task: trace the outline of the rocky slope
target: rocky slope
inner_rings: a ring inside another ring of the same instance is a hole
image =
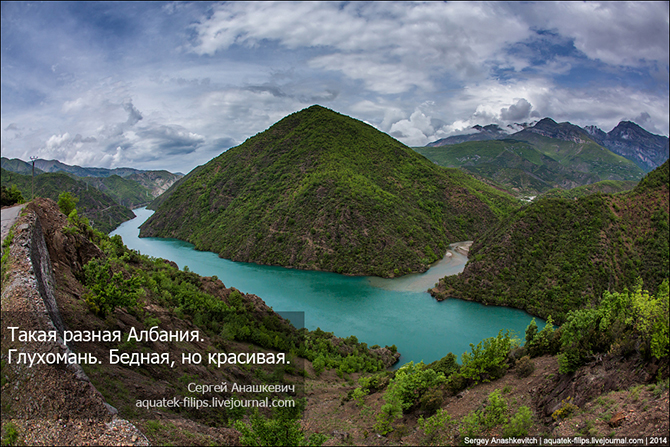
[[[47,364],[38,362],[34,365],[16,362],[19,353],[44,356],[56,353],[72,355],[72,351],[59,336],[57,340],[26,343],[18,340],[18,332],[14,338],[9,328],[15,327],[22,331],[57,331],[62,334],[63,322],[56,300],[59,293],[49,251],[44,234],[45,230],[36,212],[36,205],[30,203],[27,212],[19,218],[7,244],[3,244],[2,293],[2,417],[3,445],[80,445],[84,444],[111,445],[149,445],[147,440],[129,421],[116,417],[116,410],[107,404],[79,364]],[[85,239],[70,235],[72,244],[85,243]],[[13,362],[9,356],[13,348]]]
[[[622,121],[613,129],[607,133],[594,126],[590,126],[586,128],[594,140],[611,151],[628,159],[634,162],[646,172],[651,171],[665,162],[670,155],[669,142],[668,137],[652,134],[636,124],[629,121]]]

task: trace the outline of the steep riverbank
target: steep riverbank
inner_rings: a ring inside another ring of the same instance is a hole
[[[467,260],[464,255],[455,251],[425,273],[408,275],[399,278],[355,277],[326,272],[310,271],[229,261],[213,253],[194,250],[193,245],[174,239],[152,238],[138,238],[138,227],[151,215],[152,210],[135,210],[138,217],[120,226],[113,234],[119,234],[127,246],[148,255],[175,261],[182,269],[186,267],[203,276],[214,276],[246,293],[252,293],[260,297],[275,310],[304,312],[306,328],[313,330],[319,328],[344,338],[354,334],[361,341],[371,345],[396,345],[402,354],[401,363],[439,360],[450,351],[458,355],[469,350],[472,342],[497,335],[500,330],[509,330],[521,337],[533,317],[523,311],[459,300],[449,300],[438,304],[425,291],[436,284],[438,276],[459,273]],[[467,247],[468,243],[457,244]]]
[[[72,351],[62,340],[64,325],[56,300],[56,280],[37,207],[47,204],[41,198],[34,202],[27,205],[27,212],[17,218],[3,271],[2,286],[2,375],[3,379],[2,400],[2,425],[11,424],[24,435],[21,440],[28,445],[44,444],[53,445],[91,442],[101,445],[135,444],[148,446],[148,441],[132,424],[115,416],[116,412],[91,383],[81,366],[77,363],[57,364],[36,364],[16,363],[20,354],[43,356],[47,354],[72,355]],[[19,331],[54,331],[59,334],[55,340],[28,344],[17,339]],[[82,244],[75,234],[65,244]],[[60,421],[89,420],[85,424]],[[11,327],[18,328],[12,337]],[[13,354],[12,362],[9,357],[11,349]]]

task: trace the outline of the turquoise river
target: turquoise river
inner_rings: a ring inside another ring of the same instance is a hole
[[[510,330],[520,339],[524,338],[525,329],[532,319],[530,315],[518,309],[491,306],[455,299],[438,302],[425,291],[441,277],[462,272],[467,258],[455,250],[449,250],[446,256],[425,273],[409,275],[395,279],[385,279],[373,277],[354,277],[325,272],[307,271],[236,262],[220,258],[214,253],[194,250],[193,245],[176,239],[139,238],[139,226],[154,212],[143,208],[134,210],[137,218],[124,223],[111,233],[120,235],[127,246],[146,255],[163,258],[176,262],[182,270],[187,265],[190,270],[204,276],[217,276],[228,287],[234,287],[243,292],[256,294],[277,312],[304,312],[304,324],[309,329],[320,328],[341,337],[353,335],[369,345],[396,345],[402,355],[399,365],[410,361],[430,363],[451,352],[459,356],[465,351],[470,351],[469,343],[476,344],[484,338],[496,336],[500,330]],[[543,327],[544,322],[537,318],[538,326]]]

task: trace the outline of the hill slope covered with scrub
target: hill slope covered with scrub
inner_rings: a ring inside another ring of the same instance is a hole
[[[647,175],[633,190],[613,195],[598,193],[574,199],[556,198],[542,198],[514,213],[502,223],[477,240],[471,248],[469,261],[463,273],[443,278],[431,292],[438,300],[452,296],[492,304],[518,307],[545,318],[551,314],[557,322],[563,322],[569,312],[595,303],[605,291],[632,289],[640,277],[648,290],[655,290],[668,276],[669,267],[668,200],[668,161]]]
[[[69,175],[62,172],[37,174],[34,179],[34,196],[58,200],[59,195],[64,192],[69,192],[79,199],[78,208],[82,215],[92,221],[95,228],[106,233],[111,231],[122,223],[135,217],[134,213],[128,208],[119,204],[111,197],[93,186],[87,185],[85,181],[76,179]],[[33,181],[30,175],[24,175],[2,169],[2,185],[8,188],[15,184],[25,200],[30,200],[33,189]]]
[[[174,237],[193,243],[197,249],[213,251],[231,260],[358,275],[396,276],[426,270],[430,264],[443,256],[449,243],[472,239],[518,206],[514,199],[458,171],[440,168],[398,141],[366,124],[319,106],[313,106],[286,117],[267,130],[222,154],[185,177],[164,196],[154,215],[142,226],[141,236]]]

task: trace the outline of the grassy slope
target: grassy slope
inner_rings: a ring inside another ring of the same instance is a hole
[[[536,195],[555,187],[569,188],[597,181],[599,177],[594,174],[578,171],[567,165],[563,165],[552,158],[535,149],[533,145],[522,141],[508,139],[471,142],[439,147],[414,148],[415,150],[441,166],[450,166],[459,167],[472,174],[488,178],[526,194]]]
[[[441,166],[452,167],[458,167],[482,163],[493,162],[504,152],[507,151],[517,154],[534,164],[539,166],[543,164],[543,156],[528,143],[510,140],[489,140],[485,141],[468,142],[446,146],[434,147],[418,147],[413,149]]]
[[[601,180],[638,180],[643,177],[644,173],[635,163],[616,154],[590,140],[583,142],[565,141],[547,137],[528,131],[522,131],[510,137],[530,143],[539,151],[566,166],[578,171],[597,174]]]
[[[654,290],[668,274],[668,162],[652,172],[632,191],[615,195],[596,194],[577,199],[543,198],[514,213],[505,221],[477,241],[471,248],[469,261],[463,273],[442,279],[432,294],[439,298],[454,296],[488,303],[518,307],[545,318],[549,315],[561,322],[569,310],[580,308],[598,299],[605,290],[619,290],[633,286],[637,277],[641,277],[649,290]]]
[[[614,178],[639,179],[643,173],[627,161],[592,143],[573,143],[529,133],[524,136],[529,142],[517,139],[495,140],[463,143],[449,146],[416,148],[414,149],[438,164],[444,166],[460,167],[470,173],[490,178],[502,184],[510,186],[525,194],[536,195],[557,187],[568,189],[595,182],[604,178]]]
[[[472,239],[517,205],[509,196],[473,180],[455,170],[443,170],[394,139],[361,122],[315,105],[285,118],[270,128],[214,159],[180,181],[142,229],[142,236],[176,237],[194,243],[198,249],[213,251],[233,260],[354,274],[395,275],[424,270],[430,263],[443,255],[449,242]]]
[[[107,234],[123,222],[133,218],[135,214],[130,210],[116,203],[112,198],[93,187],[88,187],[83,181],[79,181],[64,173],[46,173],[35,177],[34,192],[35,197],[45,197],[56,201],[61,192],[70,192],[79,199],[78,208],[82,216],[86,217],[93,221],[94,227]],[[2,185],[9,187],[15,183],[25,199],[29,200],[31,196],[31,177],[19,174],[2,169]]]

